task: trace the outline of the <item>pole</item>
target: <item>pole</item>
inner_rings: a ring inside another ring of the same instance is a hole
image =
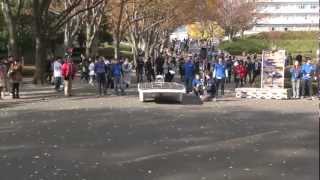
[[[318,63],[320,63],[320,19],[319,17],[318,31],[318,48],[317,53]],[[318,9],[319,8],[318,10],[319,12],[318,16],[320,13],[320,0],[319,1]]]

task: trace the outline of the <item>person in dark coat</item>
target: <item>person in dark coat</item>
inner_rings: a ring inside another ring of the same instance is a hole
[[[144,65],[143,59],[140,57],[137,62],[136,69],[137,83],[142,83],[143,81]]]
[[[149,82],[153,82],[151,81],[155,80],[155,75],[153,65],[150,57],[149,57],[145,64],[145,73],[147,77],[147,79]]]

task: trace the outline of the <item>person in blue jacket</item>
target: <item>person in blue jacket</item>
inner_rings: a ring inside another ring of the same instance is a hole
[[[294,66],[290,69],[291,76],[292,88],[293,94],[293,98],[296,99],[300,98],[300,87],[302,75],[301,66],[299,65],[299,61],[295,61],[295,62]]]
[[[311,63],[311,59],[309,58],[308,58],[306,63],[303,65],[301,70],[302,72],[302,98],[306,97],[307,95],[311,97],[313,96],[313,92],[312,85],[313,78],[315,71],[315,66]]]
[[[201,82],[200,75],[196,74],[195,77],[195,78],[192,83],[193,89],[194,94],[197,96],[203,95],[203,83]]]
[[[194,78],[195,70],[195,65],[193,63],[191,58],[187,61],[188,62],[184,64],[185,78],[185,84],[187,93],[193,92],[192,91],[192,82]]]
[[[106,95],[106,79],[107,67],[105,63],[104,62],[103,58],[100,58],[98,62],[94,65],[94,71],[96,75],[96,78],[98,86],[98,90],[99,96],[104,95]]]
[[[217,65],[216,63],[213,69],[213,76],[216,80],[216,96],[214,97],[218,97],[219,93],[219,88],[221,88],[221,96],[224,96],[224,87],[226,79],[227,77],[228,79],[228,72],[226,67],[224,63],[223,62],[222,58],[219,58]]]
[[[118,94],[119,96],[119,89],[120,89],[122,94],[124,94],[123,80],[123,76],[122,65],[120,61],[118,60],[116,60],[113,65],[112,68],[112,74],[114,81],[114,90],[117,96]]]

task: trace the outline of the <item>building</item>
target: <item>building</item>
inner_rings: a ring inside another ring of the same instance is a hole
[[[180,27],[174,32],[170,35],[170,40],[178,40],[183,41],[184,39],[188,39],[188,34],[186,26],[181,26],[183,27]]]
[[[256,6],[256,11],[259,18],[251,31],[257,33],[261,32],[278,31],[319,31],[319,0],[255,0]]]

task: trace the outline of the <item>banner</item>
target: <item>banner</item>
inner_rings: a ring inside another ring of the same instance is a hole
[[[261,88],[284,88],[284,84],[285,78],[284,79],[285,71],[285,64],[286,54],[285,50],[279,50],[277,51],[263,51],[262,58],[262,69]]]

